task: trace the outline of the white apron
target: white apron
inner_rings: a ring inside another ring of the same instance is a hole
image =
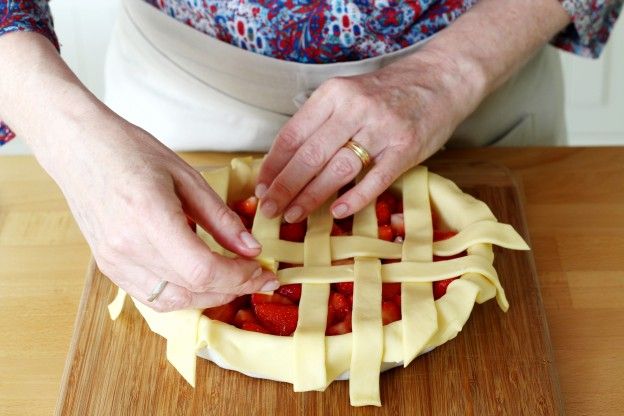
[[[359,74],[373,71],[421,47],[423,42],[390,54],[358,61],[327,64],[305,64],[275,59],[241,49],[213,38],[174,19],[142,0],[123,0],[118,20],[114,29],[107,56],[105,103],[127,120],[145,129],[172,149],[179,151],[207,150],[222,151],[267,151],[279,129],[316,87],[329,78]],[[457,130],[447,146],[516,145],[549,145],[566,143],[563,110],[563,86],[558,53],[547,46],[521,71],[487,99]]]

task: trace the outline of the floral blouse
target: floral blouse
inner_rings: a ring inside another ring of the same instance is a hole
[[[172,17],[206,34],[244,49],[279,59],[309,63],[326,63],[363,59],[388,53],[408,46],[428,37],[446,27],[473,6],[478,0],[260,0],[145,0]],[[623,0],[559,0],[572,18],[572,23],[551,41],[555,46],[583,56],[598,57],[622,8]],[[47,0],[0,0],[0,35],[16,31],[29,31],[41,33],[59,49]],[[0,145],[13,137],[12,132],[0,120]]]

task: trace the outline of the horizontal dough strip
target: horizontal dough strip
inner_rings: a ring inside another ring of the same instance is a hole
[[[406,262],[383,264],[380,269],[383,283],[398,282],[432,282],[460,276],[467,273],[477,273],[485,275],[498,289],[499,285],[495,269],[484,257],[477,255],[469,255],[455,259],[435,262]],[[333,283],[353,281],[353,265],[342,265],[338,266],[313,266],[285,268],[276,273],[281,284],[306,283]]]
[[[482,243],[495,245],[509,249],[518,250],[529,250],[530,248],[518,233],[510,225],[493,221],[486,220],[476,222],[466,227],[456,235],[448,239],[435,242],[433,245],[433,251],[436,256],[450,256],[459,253],[476,244]]]
[[[528,250],[529,248],[520,235],[509,225],[492,221],[480,221],[470,225],[451,238],[433,243],[433,253],[438,256],[450,256],[460,253],[475,244],[483,243],[496,245],[510,249],[521,250]],[[332,260],[339,260],[360,256],[370,256],[385,259],[400,259],[402,254],[402,244],[386,241],[371,237],[353,236],[330,237]],[[263,246],[263,251],[260,257],[274,259],[278,261],[299,264],[303,264],[303,243],[298,243],[273,239],[261,239],[260,241]]]

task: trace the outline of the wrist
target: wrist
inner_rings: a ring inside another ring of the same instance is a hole
[[[113,117],[102,103],[87,90],[76,86],[71,85],[64,91],[62,99],[51,103],[45,104],[36,110],[44,109],[45,113],[41,112],[38,116],[32,118],[32,122],[21,134],[41,164],[47,170],[55,165],[61,165],[65,163],[81,148],[90,141],[95,139],[110,124]]]
[[[418,51],[394,63],[389,68],[395,65],[395,71],[403,75],[404,81],[409,85],[419,86],[428,91],[434,91],[438,99],[444,102],[445,113],[453,116],[453,121],[458,123],[472,112],[487,94],[487,76],[484,68],[470,56],[452,48],[446,48],[442,45],[436,44],[433,38]]]

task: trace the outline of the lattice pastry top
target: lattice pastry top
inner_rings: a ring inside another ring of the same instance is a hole
[[[527,250],[528,246],[510,225],[499,223],[485,204],[464,193],[453,182],[427,171],[426,167],[417,167],[404,174],[391,188],[402,196],[405,233],[403,242],[379,240],[375,205],[371,204],[353,217],[352,236],[330,236],[333,223],[328,202],[309,217],[304,242],[280,241],[280,219],[268,219],[259,214],[253,218],[252,232],[264,247],[259,259],[266,267],[276,271],[281,284],[302,283],[297,324],[293,336],[280,336],[248,331],[203,315],[201,310],[186,310],[160,314],[138,302],[134,302],[152,330],[167,339],[167,358],[191,385],[195,384],[196,354],[211,360],[223,367],[254,376],[292,383],[295,391],[323,390],[335,379],[349,377],[351,405],[380,405],[378,374],[384,369],[402,364],[406,366],[416,357],[455,337],[467,320],[475,302],[480,303],[495,297],[502,310],[507,311],[508,303],[493,265],[492,244],[512,249]],[[224,200],[232,201],[252,194],[260,160],[233,159],[231,166],[202,172],[205,179]],[[351,318],[352,332],[334,336],[326,336],[330,284],[354,281]],[[382,282],[400,282],[401,320],[382,326]],[[435,208],[444,226],[457,233],[444,241],[433,241],[431,207]],[[445,295],[435,301],[431,282],[462,276],[450,284]],[[121,290],[109,308],[113,320],[120,314],[126,294]],[[204,230],[197,232],[213,250],[229,256]],[[278,269],[280,261],[303,266]],[[331,265],[345,259],[354,259],[353,264]],[[433,261],[434,256],[452,257],[444,261]],[[292,357],[292,366],[284,365],[285,357]],[[451,258],[463,252],[463,257]]]

